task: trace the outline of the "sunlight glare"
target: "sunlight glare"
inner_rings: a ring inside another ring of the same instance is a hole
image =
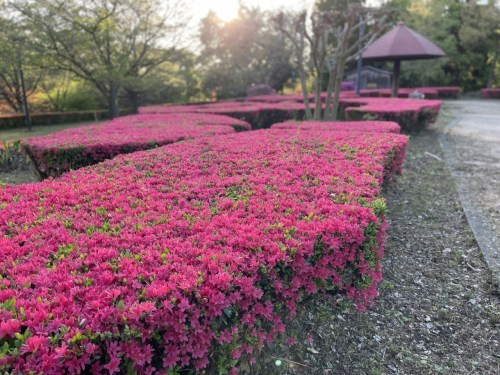
[[[237,18],[239,5],[237,0],[212,0],[210,7],[219,18],[223,21],[227,22]]]

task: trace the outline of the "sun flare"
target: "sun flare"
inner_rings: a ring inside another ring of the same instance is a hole
[[[211,8],[214,12],[221,20],[226,22],[237,18],[239,5],[237,0],[212,0]]]

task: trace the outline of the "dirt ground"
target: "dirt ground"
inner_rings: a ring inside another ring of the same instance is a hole
[[[25,183],[29,183],[38,181],[35,174],[32,170],[31,166],[27,158],[18,151],[16,150],[11,150],[9,160],[5,161],[4,159],[0,165],[0,184],[13,184],[15,185]]]
[[[298,339],[298,345],[290,346],[278,343],[266,349],[252,368],[252,374],[284,375],[289,374],[473,374],[500,374],[500,315],[498,291],[492,285],[490,272],[485,265],[463,212],[453,179],[444,161],[436,130],[427,130],[420,134],[412,136],[404,173],[393,186],[388,187],[385,193],[389,209],[390,226],[384,262],[384,278],[375,305],[366,313],[335,307],[338,297],[334,296],[313,299],[307,303],[299,316],[289,324],[289,332],[294,332]],[[36,178],[28,169],[0,174],[0,181],[11,183],[33,182]],[[440,127],[450,119],[440,118]]]

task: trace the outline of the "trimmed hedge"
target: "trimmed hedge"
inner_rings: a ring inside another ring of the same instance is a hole
[[[340,98],[340,118],[352,121],[362,121],[369,120],[390,121],[399,123],[403,132],[410,132],[417,131],[433,123],[436,119],[440,109],[441,101],[394,98],[363,98],[346,96]],[[279,98],[289,98],[285,96],[265,96],[262,102],[251,101],[247,102],[229,102],[198,105],[174,106],[156,106],[140,108],[140,113],[175,113],[184,112],[222,114],[247,121],[252,124],[253,129],[265,129],[270,127],[275,123],[293,120],[302,120],[306,117],[303,103],[296,101],[279,101]],[[260,97],[252,97],[254,101]]]
[[[103,120],[109,118],[109,113],[105,110],[98,110],[94,111],[64,112],[57,112],[37,113],[31,114],[32,125],[35,126],[60,124]],[[24,115],[18,114],[13,115],[4,115],[0,116],[0,130],[2,129],[26,127]]]
[[[197,113],[225,115],[251,123],[253,129],[264,129],[269,128],[272,124],[292,119],[298,113],[303,112],[303,105],[296,102],[276,103],[223,102],[198,105],[170,106],[160,106],[140,107],[139,112],[144,114],[153,113]]]
[[[252,129],[249,124],[229,117],[197,114],[177,114],[175,115],[140,115],[121,117],[107,122],[64,130],[44,136],[28,138],[22,141],[23,150],[31,159],[41,178],[52,176],[58,176],[70,170],[92,165],[120,154],[149,149],[168,144],[194,138],[223,134],[232,134],[235,130]]]
[[[294,129],[299,130],[344,131],[367,132],[396,133],[400,133],[401,128],[397,123],[393,122],[371,121],[334,122],[328,121],[303,121],[299,122],[293,121],[288,122],[278,123],[271,126],[271,129]]]
[[[37,184],[0,187],[0,351],[0,370],[16,373],[145,373],[204,369],[211,365],[223,372],[251,359],[254,350],[284,332],[286,320],[294,316],[297,304],[308,295],[325,291],[344,293],[362,309],[372,303],[381,274],[385,203],[379,194],[382,182],[401,170],[407,143],[406,136],[386,133],[269,130],[199,139],[123,156]]]
[[[500,88],[483,88],[485,89],[481,89],[481,94],[483,98],[490,99],[500,99]]]
[[[346,120],[353,121],[372,120],[397,122],[401,127],[402,132],[408,133],[417,132],[434,123],[436,120],[440,110],[442,102],[438,100],[425,100],[411,99],[389,98],[360,98],[358,99],[345,99],[341,101],[341,107],[345,113]]]
[[[400,88],[398,92],[398,97],[403,98],[407,98],[412,93],[416,91],[420,93],[424,94],[426,99],[456,99],[461,91],[460,87],[450,86],[452,87],[446,87],[428,87],[406,88]],[[391,97],[392,91],[391,89],[364,89],[360,91],[360,97]]]

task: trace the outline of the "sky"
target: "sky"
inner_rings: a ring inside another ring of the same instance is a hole
[[[236,17],[238,8],[239,0],[191,0],[188,2],[189,6],[189,12],[193,14],[192,23],[198,24],[201,19],[206,16],[210,10],[214,11],[222,20],[228,21]],[[310,8],[314,4],[314,0],[241,0],[244,5],[261,8],[263,10],[293,10],[297,11]],[[379,5],[380,0],[368,0],[366,5]]]
[[[212,9],[218,16],[220,18],[227,21],[236,18],[239,0],[192,0],[187,3],[190,5],[190,10],[195,18],[191,21],[200,20]],[[263,10],[277,10],[281,9],[292,10],[301,10],[310,7],[314,2],[314,0],[243,0],[243,4],[250,6],[260,7]]]
[[[254,7],[258,7],[263,10],[268,11],[283,10],[298,11],[311,8],[314,4],[315,0],[187,0],[185,4],[187,4],[186,14],[189,20],[188,25],[191,31],[186,39],[186,47],[194,51],[200,48],[198,36],[200,21],[207,15],[210,10],[214,11],[219,18],[224,21],[230,21],[236,17],[240,1],[247,6]],[[366,4],[371,6],[380,5],[381,0],[367,0]]]

